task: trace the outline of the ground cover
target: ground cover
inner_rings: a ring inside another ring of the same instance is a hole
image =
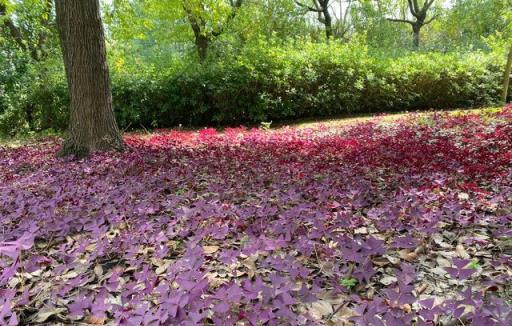
[[[97,154],[86,160],[55,159],[59,139],[49,138],[18,147],[0,146],[0,324],[70,323],[138,325],[233,325],[313,325],[317,324],[400,325],[440,323],[454,325],[509,325],[512,318],[512,128],[512,107],[497,110],[462,114],[437,113],[403,116],[392,120],[381,117],[351,124],[318,124],[273,130],[232,128],[220,133],[211,128],[198,131],[159,131],[149,134],[126,134],[127,152],[116,154]]]

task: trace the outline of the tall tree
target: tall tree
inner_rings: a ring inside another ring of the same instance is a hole
[[[297,5],[306,9],[311,12],[316,13],[318,21],[325,25],[325,33],[328,40],[333,36],[332,17],[330,12],[330,8],[332,0],[312,0],[312,4],[306,4],[297,0],[295,0]]]
[[[407,23],[411,25],[413,33],[413,44],[415,48],[419,48],[420,44],[420,37],[421,29],[426,25],[432,22],[438,16],[434,15],[429,19],[427,19],[428,13],[434,4],[435,0],[424,0],[420,6],[420,0],[407,0],[408,4],[409,11],[412,16],[412,20],[404,18],[402,19],[392,18],[388,18],[389,21],[403,23]]]
[[[124,145],[114,117],[112,105],[112,97],[106,55],[104,32],[100,13],[99,0],[56,0],[57,23],[58,27],[71,102],[70,118],[68,136],[61,148],[60,155],[69,155],[84,156],[95,150],[122,150]]]
[[[243,0],[229,0],[228,14],[225,17],[213,22],[208,16],[212,16],[212,13],[218,13],[220,10],[215,10],[214,6],[223,6],[223,1],[216,1],[212,4],[207,1],[202,0],[194,1],[185,0],[183,3],[183,8],[185,11],[194,35],[196,48],[199,56],[200,62],[203,62],[207,59],[209,46],[212,41],[223,33],[228,25],[235,17],[238,11],[243,4]]]

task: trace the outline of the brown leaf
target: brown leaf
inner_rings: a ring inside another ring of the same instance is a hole
[[[383,277],[379,280],[379,284],[380,283],[384,285],[387,286],[393,283],[397,282],[397,278],[393,276],[389,275],[387,275]]]
[[[332,305],[328,301],[322,300],[318,300],[320,301],[313,302],[308,310],[313,317],[319,320],[323,319],[322,318],[331,314],[334,312]]]
[[[411,251],[407,249],[404,249],[399,251],[399,257],[408,262],[412,262],[416,260],[418,256],[415,252],[411,252]]]
[[[159,265],[158,267],[155,271],[155,272],[157,275],[161,275],[165,273],[166,272],[168,267],[170,266],[172,262],[170,261],[166,261]]]
[[[385,257],[388,259],[390,263],[396,266],[400,265],[400,259],[392,256],[386,255]]]
[[[219,246],[203,246],[204,253],[207,254],[212,254],[218,251],[219,250]]]
[[[371,259],[373,264],[379,267],[381,267],[389,264],[390,262],[390,261],[387,257],[379,256]]]
[[[426,249],[424,245],[420,245],[414,250],[414,254],[415,253],[418,255],[422,253],[425,253],[426,250],[424,249]]]
[[[458,244],[456,247],[456,252],[459,257],[465,259],[469,259],[470,257],[470,256],[466,251],[463,245],[462,244]]]
[[[95,275],[99,278],[103,275],[103,270],[102,266],[98,264],[94,267],[94,271]]]
[[[68,309],[62,308],[48,307],[44,307],[44,308],[38,311],[35,317],[35,322],[38,323],[42,323],[52,316],[57,315],[60,313],[64,312]]]
[[[446,259],[439,256],[436,259],[438,266],[443,267],[451,267],[452,265],[450,261]]]
[[[351,321],[350,323],[350,318],[357,315],[356,314],[356,313],[345,305],[335,314],[336,320],[336,322],[332,325],[341,326],[348,325],[352,325]]]
[[[242,262],[243,266],[247,268],[247,273],[250,278],[254,277],[256,272],[256,265],[255,263],[258,257],[257,255],[253,255],[246,259]]]
[[[364,235],[369,233],[367,228],[365,227],[359,227],[361,228],[356,228],[354,231],[355,234],[362,234]]]
[[[445,242],[445,240],[444,238],[441,234],[437,233],[436,233],[431,236],[431,237],[434,242],[442,248],[453,248],[449,243]]]
[[[94,325],[102,325],[105,323],[106,319],[105,317],[87,316],[84,320],[86,323]]]
[[[428,284],[426,283],[421,284],[420,286],[415,289],[416,295],[420,295],[428,288]]]
[[[469,198],[469,194],[462,192],[458,194],[458,199],[462,201],[470,199]]]

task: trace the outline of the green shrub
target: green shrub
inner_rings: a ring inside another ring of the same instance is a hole
[[[370,113],[395,111],[474,107],[494,104],[499,97],[502,63],[502,58],[492,53],[412,53],[396,57],[370,55],[365,47],[354,43],[347,45],[333,44],[302,43],[279,46],[264,44],[250,46],[233,56],[225,55],[222,59],[170,71],[157,71],[129,74],[114,70],[112,74],[114,109],[121,129],[133,129],[177,126],[257,124],[263,121],[278,121],[307,117],[321,117],[354,113]],[[4,128],[2,121],[10,119],[27,120],[27,108],[32,108],[30,128],[36,130],[49,128],[60,129],[65,127],[68,98],[62,73],[58,73],[45,82],[41,81],[26,90],[22,99],[10,101],[12,109],[3,109],[0,100],[0,131]],[[19,129],[19,124],[4,123]]]
[[[365,48],[356,46],[309,44],[299,47],[259,47],[247,50],[238,56],[196,67],[169,78],[159,79],[155,77],[127,76],[117,76],[114,85],[114,103],[120,124],[125,127],[167,127],[176,125],[237,124],[254,124],[264,121],[277,121],[296,118],[328,116],[351,113],[364,113],[480,106],[493,104],[498,98],[501,75],[501,66],[495,55],[478,53],[466,54],[413,53],[397,58],[380,58],[369,56]]]
[[[41,131],[49,129],[63,130],[67,125],[69,96],[62,69],[59,65],[51,61],[36,63],[20,59],[13,68],[0,70],[0,135],[12,135],[34,131]],[[51,70],[52,66],[56,70]]]

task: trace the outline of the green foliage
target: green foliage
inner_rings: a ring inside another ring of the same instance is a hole
[[[469,107],[494,104],[498,99],[502,65],[494,55],[475,52],[471,54],[411,54],[397,58],[371,56],[363,45],[327,45],[307,42],[282,46],[264,44],[258,47],[248,48],[242,53],[220,62],[213,62],[206,66],[194,66],[170,77],[159,79],[154,76],[118,75],[114,81],[114,102],[119,121],[123,127],[167,127],[176,125],[237,124],[257,124],[263,121],[279,121],[296,118],[329,116],[341,114]]]
[[[478,261],[479,260],[472,260],[468,265],[467,267],[471,269],[477,269],[481,267],[481,266]]]
[[[61,67],[49,61],[37,63],[21,58],[15,61],[16,66],[0,71],[0,126],[0,135],[6,136],[34,131],[41,131],[51,129],[61,130],[66,127],[68,116],[68,94],[63,72]]]
[[[477,52],[469,54],[412,53],[398,57],[389,57],[370,54],[364,45],[354,43],[349,45],[296,42],[282,46],[261,41],[258,45],[247,47],[239,54],[225,57],[223,61],[213,61],[205,65],[194,64],[163,72],[151,69],[127,73],[113,69],[113,89],[114,107],[121,129],[133,129],[177,126],[259,124],[266,121],[279,121],[307,117],[321,117],[346,114],[436,109],[490,105],[498,101],[503,64],[496,55]],[[20,110],[15,110],[10,99],[10,107],[0,118],[3,128],[17,130],[27,129],[27,108],[32,108],[31,128],[39,130],[49,128],[61,129],[65,127],[67,98],[63,73],[56,71],[42,80],[30,76],[14,94],[18,94],[15,102]]]
[[[177,126],[259,124],[266,121],[276,122],[297,118],[394,111],[436,109],[490,105],[498,101],[505,53],[510,44],[512,13],[509,0],[437,0],[433,13],[437,18],[422,30],[422,51],[411,51],[411,29],[409,25],[389,22],[388,17],[408,17],[407,1],[385,0],[378,1],[364,0],[352,1],[349,7],[338,6],[339,0],[333,0],[334,28],[343,28],[347,33],[326,44],[322,25],[314,14],[307,13],[292,0],[245,0],[234,16],[231,0],[108,0],[101,3],[106,32],[113,91],[114,107],[121,129],[132,129]],[[8,28],[0,29],[0,134],[8,135],[53,129],[62,131],[67,125],[68,98],[51,0],[0,0],[0,25],[11,21],[19,33],[12,33]],[[201,66],[198,62],[194,35],[186,8],[201,22],[202,33],[209,35],[208,58]]]
[[[481,48],[487,46],[484,38],[505,32],[510,21],[506,15],[512,11],[512,2],[509,0],[460,0],[455,3],[453,8],[447,12],[445,17],[438,26],[440,36],[437,41],[438,44],[457,44],[457,46],[474,47]]]
[[[358,283],[358,280],[354,278],[343,278],[339,280],[340,285],[341,285],[345,287],[349,290],[350,290],[355,287]]]

